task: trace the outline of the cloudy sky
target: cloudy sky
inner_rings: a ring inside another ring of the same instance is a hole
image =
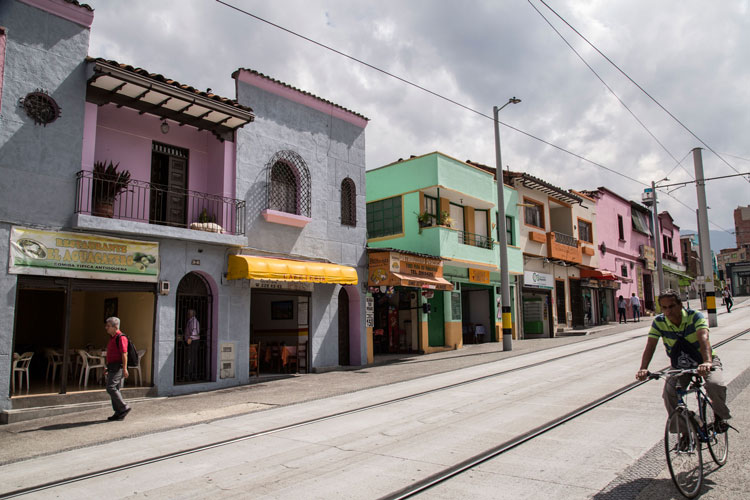
[[[456,158],[494,165],[493,125],[492,106],[505,104],[512,95],[523,100],[502,110],[500,121],[518,130],[501,126],[503,164],[513,170],[525,171],[566,189],[591,189],[603,185],[630,199],[639,200],[645,185],[668,176],[671,182],[689,181],[695,175],[691,150],[702,146],[706,178],[750,171],[750,58],[750,1],[648,0],[546,0],[550,6],[691,131],[686,130],[598,54],[539,0],[450,1],[446,0],[276,0],[225,0],[230,4],[366,62],[475,110],[465,109],[301,39],[212,0],[86,0],[95,10],[89,55],[127,63],[227,97],[235,97],[231,73],[239,67],[251,68],[367,116],[367,169],[437,150]],[[732,209],[750,203],[750,183],[740,176],[706,184],[711,230],[733,230]],[[696,190],[691,184],[659,198],[683,229],[695,229]],[[535,9],[542,13],[613,91],[616,98]],[[537,137],[579,156],[574,156],[531,137]],[[699,137],[729,165],[691,135]]]

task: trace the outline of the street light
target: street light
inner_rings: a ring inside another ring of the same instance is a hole
[[[500,110],[510,104],[516,104],[522,101],[514,96],[511,98],[502,107],[493,106],[494,129],[495,137],[496,167],[497,193],[498,204],[497,208],[498,214],[499,245],[501,274],[501,304],[503,337],[502,335],[503,351],[512,351],[511,317],[509,275],[508,266],[506,223],[504,200],[503,177],[500,142],[498,114]]]

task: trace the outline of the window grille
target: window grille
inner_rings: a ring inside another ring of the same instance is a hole
[[[346,178],[342,181],[341,188],[341,221],[342,225],[356,226],[356,187],[353,180],[350,178]]]
[[[311,218],[311,187],[309,171],[303,159],[293,151],[285,150],[275,154],[266,166],[268,193],[268,209],[300,215]]]

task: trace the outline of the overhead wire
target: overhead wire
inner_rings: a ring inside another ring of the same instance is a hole
[[[634,80],[607,56],[551,7],[547,3],[545,0],[538,0],[592,48],[598,53],[618,71],[642,92],[653,102],[666,113],[691,135],[733,170],[738,173],[740,173],[737,169],[726,160],[709,145],[704,140],[699,137],[688,127],[673,114],[639,84]]]

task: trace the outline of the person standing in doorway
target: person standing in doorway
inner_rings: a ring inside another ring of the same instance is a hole
[[[727,312],[730,313],[733,306],[733,301],[731,293],[729,289],[728,284],[724,289],[722,293],[723,298],[727,309]]]
[[[626,302],[623,296],[619,296],[617,305],[618,309],[618,314],[619,318],[618,323],[620,323],[627,322],[626,315]]]
[[[641,316],[640,313],[640,301],[636,294],[633,292],[630,301],[633,313],[633,318],[634,322],[639,321]]]
[[[199,322],[196,317],[194,309],[188,309],[187,314],[188,318],[184,333],[184,339],[187,345],[187,368],[186,373],[189,380],[196,380],[198,377],[198,368],[197,370],[200,333],[200,327]]]
[[[114,414],[107,419],[110,421],[123,420],[132,409],[124,402],[120,389],[123,380],[129,376],[127,365],[128,339],[124,336],[120,330],[120,319],[116,317],[110,317],[105,320],[105,329],[110,337],[106,351],[106,363],[105,376],[107,377],[106,390],[110,396]]]

